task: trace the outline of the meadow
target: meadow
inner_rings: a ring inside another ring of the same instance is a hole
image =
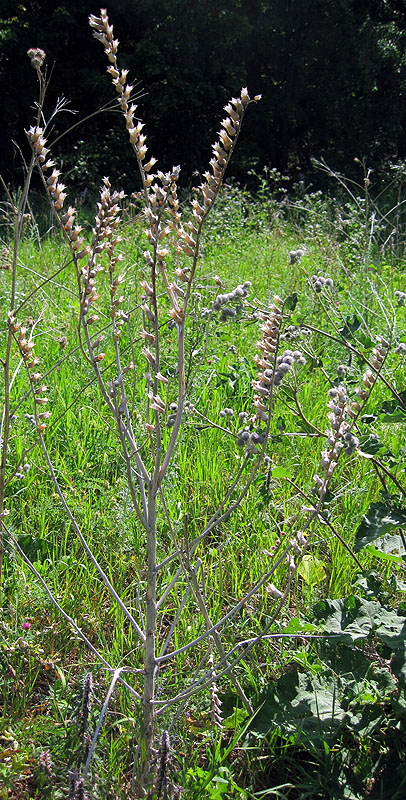
[[[255,195],[222,180],[249,100],[246,90],[231,101],[211,168],[194,193],[178,193],[176,168],[149,181],[141,130],[133,126],[124,79],[114,77],[115,57],[103,19],[92,19],[106,50],[143,182],[143,191],[126,199],[104,179],[96,209],[66,207],[65,187],[53,173],[40,121],[28,132],[33,154],[25,191],[2,202],[1,338],[2,448],[0,495],[2,530],[0,692],[0,798],[9,798],[246,798],[355,798],[403,798],[405,791],[406,625],[404,427],[406,420],[405,359],[406,345],[402,179],[376,201],[365,170],[357,187],[334,175],[337,198],[295,186],[272,171],[258,175]],[[36,168],[44,182],[43,195],[29,183]],[[35,64],[42,92],[41,64]]]

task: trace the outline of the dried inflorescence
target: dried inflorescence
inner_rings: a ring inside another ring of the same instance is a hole
[[[279,373],[276,366],[278,358],[277,353],[279,342],[280,332],[283,316],[283,307],[282,300],[276,295],[268,313],[259,312],[258,316],[262,323],[260,327],[262,334],[261,340],[257,342],[257,347],[260,351],[260,355],[256,355],[254,359],[260,371],[256,379],[252,383],[255,392],[253,402],[255,409],[255,414],[249,421],[247,412],[241,412],[238,421],[244,425],[237,433],[237,446],[245,449],[248,454],[258,452],[258,445],[264,444],[266,437],[266,432],[260,428],[254,430],[255,423],[268,422],[272,394],[276,373],[279,381]],[[279,357],[279,364],[283,362],[283,357]]]
[[[315,274],[311,276],[313,288],[316,293],[321,293],[325,288],[332,289],[334,288],[334,283],[332,279],[321,274]]]
[[[65,190],[67,186],[58,180],[61,173],[56,167],[55,163],[52,158],[48,158],[50,151],[46,146],[47,142],[45,135],[44,129],[38,126],[33,126],[27,131],[27,135],[30,142],[42,175],[44,183],[55,211],[59,213],[62,209],[67,195]],[[75,230],[73,226],[75,209],[69,209],[72,220],[72,225],[70,229],[70,237],[73,243],[75,239]],[[52,169],[51,175],[46,174]]]
[[[98,321],[98,315],[90,312],[99,296],[96,287],[96,276],[102,269],[100,261],[103,252],[107,255],[109,264],[110,304],[114,340],[117,341],[120,335],[120,329],[125,321],[125,316],[119,308],[125,299],[122,295],[117,295],[117,291],[124,279],[122,275],[115,276],[115,269],[122,259],[121,253],[116,254],[116,248],[121,239],[118,229],[121,218],[120,214],[121,203],[125,196],[123,192],[112,191],[109,179],[105,177],[97,208],[91,244],[89,248],[89,258],[81,270],[81,312],[88,325]],[[96,358],[100,361],[103,354],[99,354]]]
[[[70,205],[64,213],[63,206],[66,198],[65,185],[59,181],[60,173],[52,159],[47,158],[49,154],[43,129],[38,127],[31,127],[27,133],[52,204],[60,220],[61,225],[70,246],[78,272],[82,321],[85,326],[93,324],[99,320],[99,316],[94,311],[94,305],[99,297],[96,286],[96,275],[103,269],[99,261],[104,252],[109,260],[111,311],[114,341],[118,341],[120,330],[126,319],[126,315],[119,309],[125,298],[116,292],[124,279],[122,275],[116,276],[115,269],[122,258],[121,254],[116,254],[116,248],[121,239],[118,229],[120,221],[121,204],[125,196],[124,192],[112,191],[109,179],[104,177],[97,209],[91,244],[85,245],[82,226],[76,224],[76,209]],[[91,355],[98,362],[103,360],[105,353],[99,352],[97,356]],[[78,261],[88,258],[86,262],[79,270]],[[99,346],[102,338],[98,338],[92,349]],[[47,178],[49,170],[52,171]]]
[[[330,389],[328,393],[329,399],[328,406],[329,410],[328,415],[328,419],[330,423],[330,428],[326,433],[329,447],[322,451],[321,456],[321,465],[325,473],[326,479],[331,477],[337,465],[340,450],[350,442],[349,438],[351,425],[347,422],[346,418],[350,411],[350,405],[347,391],[344,385],[340,385]],[[323,481],[318,480],[316,475],[315,480],[319,487],[319,493],[324,485]]]
[[[268,416],[267,406],[265,402],[270,396],[272,388],[279,386],[294,364],[305,364],[306,360],[300,350],[285,350],[279,357],[277,353],[280,335],[280,329],[283,313],[279,306],[281,299],[275,296],[270,315],[259,315],[263,322],[261,329],[263,336],[262,340],[256,343],[263,355],[255,358],[257,365],[261,368],[261,372],[253,382],[253,386],[256,392],[254,399],[254,404],[257,410],[257,416],[266,422]]]
[[[39,358],[33,352],[35,344],[33,340],[27,335],[27,328],[19,323],[16,318],[14,312],[10,311],[8,314],[8,323],[11,331],[14,335],[20,352],[21,357],[27,367],[30,371],[35,369],[39,363]],[[36,408],[36,415],[34,418],[37,424],[38,431],[42,433],[46,430],[46,420],[51,416],[51,412],[43,408],[48,404],[49,399],[46,395],[48,387],[39,383],[42,377],[40,373],[34,372],[30,372],[33,384],[39,384],[35,389],[34,397]]]
[[[125,118],[130,140],[136,152],[142,179],[146,204],[145,213],[148,225],[146,233],[151,249],[144,254],[150,274],[149,280],[142,283],[144,324],[142,335],[145,340],[144,355],[156,378],[159,371],[159,363],[156,353],[157,326],[156,279],[158,275],[162,277],[170,304],[169,313],[171,325],[182,326],[185,320],[185,314],[199,248],[199,239],[203,223],[216,198],[239,131],[246,107],[251,102],[247,90],[243,89],[239,98],[233,98],[225,108],[228,116],[222,121],[218,141],[213,147],[213,156],[210,162],[211,172],[205,172],[204,181],[199,189],[202,198],[192,200],[192,218],[183,225],[177,191],[180,166],[174,167],[169,173],[151,172],[157,160],[153,158],[146,162],[147,146],[143,123],[135,119],[136,106],[129,102],[134,86],[127,83],[128,70],[119,70],[117,59],[119,41],[114,38],[113,27],[109,22],[106,10],[102,9],[99,16],[90,15],[89,22],[97,39],[102,43],[109,62],[108,72],[118,95],[119,104]],[[170,245],[174,245],[178,259],[174,280],[169,280],[166,261],[170,251]],[[180,255],[193,259],[191,269],[178,262]],[[157,411],[162,411],[155,390],[151,402]],[[222,318],[233,315],[234,311],[223,309]],[[245,296],[245,286],[241,291],[241,296]],[[188,284],[184,289],[181,283]]]
[[[406,343],[402,342],[400,342],[396,347],[394,351],[395,352],[399,354],[404,355],[406,354]]]
[[[80,712],[79,713],[81,724],[81,728],[82,734],[86,732],[89,723],[89,719],[94,697],[93,678],[91,673],[86,673],[83,680],[83,681]]]
[[[213,304],[213,310],[218,312],[221,308],[220,321],[224,321],[235,316],[238,310],[242,309],[241,301],[245,299],[248,296],[251,285],[251,281],[247,281],[242,284],[238,285],[235,289],[228,293],[222,294],[218,294]],[[238,304],[235,308],[229,306],[228,304],[235,302]]]
[[[354,403],[351,404],[345,385],[341,384],[331,388],[328,393],[328,419],[331,427],[326,431],[328,446],[321,452],[321,466],[324,472],[324,478],[314,474],[314,483],[313,492],[323,498],[327,485],[337,466],[341,450],[348,456],[352,455],[359,447],[359,438],[352,433],[354,410]]]
[[[305,327],[292,325],[288,325],[280,336],[280,340],[288,340],[297,339],[305,337],[306,339],[310,335],[310,331]]]
[[[256,343],[261,354],[254,357],[256,363],[260,370],[257,380],[253,381],[253,386],[256,391],[254,398],[254,405],[256,409],[256,417],[262,421],[268,421],[269,405],[269,400],[273,387],[273,379],[279,341],[280,332],[283,316],[283,307],[282,300],[276,295],[268,313],[259,313],[259,317],[262,322],[260,329],[262,333],[262,339]]]
[[[256,430],[252,430],[249,425],[247,425],[239,430],[237,436],[237,447],[244,448],[247,453],[259,453],[257,445],[263,445],[265,441],[266,437],[265,431],[260,429]]]
[[[170,302],[169,315],[175,324],[181,325],[184,320],[183,308],[180,300],[184,293],[176,281],[171,283],[167,277],[166,262],[169,250],[165,243],[169,236],[174,237],[178,252],[183,252],[189,255],[194,252],[196,241],[192,238],[195,231],[193,223],[189,223],[189,231],[182,227],[177,189],[180,167],[175,165],[169,173],[159,171],[155,174],[151,171],[158,161],[153,157],[146,161],[147,148],[143,122],[136,121],[135,114],[137,106],[129,100],[135,86],[127,83],[128,70],[119,70],[117,59],[119,41],[114,38],[113,27],[110,23],[105,9],[101,9],[100,18],[90,14],[89,23],[93,29],[95,37],[101,42],[109,61],[108,71],[118,96],[119,105],[124,116],[130,140],[136,154],[140,170],[146,201],[145,214],[148,224],[146,235],[153,252],[145,251],[146,262],[152,276],[151,285],[144,281],[142,287],[145,298],[143,306],[144,317],[154,330],[157,323],[155,304],[151,301],[155,294],[154,284],[157,273],[161,273]],[[143,352],[149,364],[155,371],[158,367],[158,362],[150,347],[146,347]],[[144,323],[143,336],[154,349],[155,336]],[[189,275],[181,268],[177,277],[184,281],[189,281]],[[113,310],[118,304],[118,297],[111,302]],[[115,337],[119,335],[119,326],[115,324]]]
[[[39,48],[31,48],[27,50],[27,55],[30,60],[32,66],[35,70],[39,70],[43,64],[46,57],[45,51]]]
[[[377,378],[373,374],[372,370],[368,368],[363,375],[363,386],[357,387],[355,391],[358,399],[351,404],[350,416],[354,418],[357,417],[361,409],[366,402],[370,395]],[[389,350],[389,343],[381,336],[379,336],[376,344],[372,351],[371,366],[375,369],[378,374],[381,371]]]
[[[296,250],[291,250],[288,254],[288,261],[289,265],[294,265],[294,264],[299,262],[305,254],[305,250],[304,250],[300,248]]]
[[[80,777],[76,771],[77,770],[70,770],[68,775],[69,787],[68,791],[67,800],[87,800],[88,796],[85,787],[85,783],[84,778]]]
[[[55,163],[52,158],[48,158],[50,152],[46,145],[47,141],[44,134],[44,130],[37,126],[32,126],[27,133],[28,138],[30,142],[52,205],[58,216],[63,209],[64,202],[67,195],[65,190],[67,186],[58,180],[61,173],[56,167]],[[76,209],[71,206],[69,206],[66,212],[59,217],[72,251],[74,252],[76,259],[83,259],[88,253],[88,248],[83,246],[85,241],[81,235],[82,227],[75,224],[76,216]],[[48,175],[49,170],[53,171]]]
[[[330,424],[330,428],[326,433],[329,446],[321,452],[321,465],[325,474],[324,479],[315,474],[313,491],[323,497],[325,492],[327,484],[337,466],[339,454],[342,450],[349,457],[359,448],[359,439],[352,431],[354,424],[370,395],[377,378],[369,367],[363,375],[363,385],[355,388],[356,400],[350,401],[346,387],[342,384],[329,390],[328,417]],[[387,356],[389,344],[383,337],[378,337],[377,345],[373,348],[371,363],[374,369],[379,373]],[[346,371],[341,364],[338,371],[342,374]]]
[[[381,369],[386,358],[390,347],[389,342],[382,337],[383,336],[378,336],[376,344],[372,351],[372,356],[371,363],[373,367],[377,370]]]
[[[210,685],[210,691],[211,707],[210,712],[212,727],[221,730],[223,729],[223,721],[221,707],[222,703],[219,697],[217,684],[215,680],[214,665],[214,660],[213,653],[209,653],[208,664],[212,674],[212,681]]]
[[[170,757],[171,753],[170,742],[170,738],[168,733],[165,729],[162,733],[158,757],[158,767],[156,780],[154,788],[157,800],[161,797],[163,792],[166,797],[165,787],[167,783],[170,764]]]
[[[342,379],[346,379],[345,378],[348,372],[348,366],[340,363],[337,367],[337,376]]]
[[[41,752],[39,758],[40,767],[44,773],[48,776],[51,781],[54,779],[54,775],[52,767],[52,763],[49,751],[47,750]]]
[[[188,254],[192,246],[196,246],[189,233],[183,229],[177,194],[177,183],[181,168],[177,166],[167,173],[158,172],[159,183],[154,183],[148,193],[148,204],[145,210],[148,226],[146,233],[149,242],[152,247],[152,252],[146,251],[144,255],[151,274],[151,282],[152,286],[145,281],[141,283],[145,298],[145,304],[150,310],[145,311],[147,320],[156,326],[155,291],[154,287],[157,274],[161,274],[170,304],[169,315],[174,325],[181,325],[184,321],[184,306],[182,301],[185,296],[185,291],[175,279],[171,281],[168,276],[167,261],[170,251],[170,244],[174,241],[178,255],[183,252]],[[174,274],[179,281],[188,283],[191,278],[190,271],[177,267]]]
[[[226,407],[219,412],[219,416],[223,418],[230,417],[234,416],[235,411],[231,408]]]
[[[202,204],[194,202],[195,218],[200,228],[204,218],[212,206],[218,194],[223,179],[224,173],[232,154],[241,126],[245,110],[251,101],[247,89],[243,87],[239,98],[233,98],[224,108],[227,115],[222,121],[219,133],[219,139],[212,147],[213,156],[210,162],[212,172],[206,171],[204,175],[204,181],[199,188],[202,195]],[[262,96],[258,95],[253,98],[256,103]]]
[[[299,350],[285,350],[281,355],[276,358],[275,369],[273,373],[273,382],[274,386],[279,386],[282,382],[284,378],[289,372],[295,363],[302,365],[306,364],[306,360],[301,351]]]
[[[28,139],[30,141],[38,162],[41,166],[43,172],[55,167],[55,163],[51,159],[47,160],[49,153],[49,148],[46,147],[47,141],[44,134],[44,129],[39,126],[31,126],[27,132]],[[55,181],[60,173],[58,175],[54,176],[50,182],[46,181],[47,188],[52,185],[54,190]],[[49,189],[47,190],[51,193]]]
[[[114,39],[113,26],[109,24],[108,16],[105,9],[101,9],[100,17],[89,15],[89,24],[93,29],[95,38],[102,43],[109,62],[108,73],[111,77],[113,85],[118,95],[118,100],[121,110],[124,114],[130,141],[134,148],[142,172],[144,189],[148,189],[155,177],[150,173],[157,160],[153,157],[147,162],[145,161],[147,150],[146,137],[143,131],[144,125],[141,121],[136,121],[135,114],[137,106],[129,100],[134,89],[134,85],[127,83],[128,70],[120,70],[117,61],[117,56],[119,41]]]

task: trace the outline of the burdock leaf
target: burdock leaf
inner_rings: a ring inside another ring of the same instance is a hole
[[[360,442],[358,452],[359,454],[368,456],[372,457],[377,454],[382,447],[382,443],[378,435],[371,434],[367,434],[360,437],[359,442]]]
[[[400,535],[393,535],[387,534],[379,539],[375,544],[370,544],[365,547],[366,551],[382,560],[390,561],[394,563],[403,564],[406,553],[402,538]]]
[[[340,330],[339,328],[339,333],[345,338],[352,338],[353,334],[357,331],[361,324],[361,323],[357,316],[354,314],[352,318],[348,317],[347,316],[345,324]]]
[[[380,608],[379,603],[375,601],[369,601],[351,595],[342,600],[334,600],[328,599],[320,601],[312,608],[312,619],[318,622],[319,626],[327,634],[336,636],[343,643],[350,644],[360,639],[367,638],[373,628],[375,615]]]
[[[406,422],[406,392],[405,390],[399,393],[400,403],[397,398],[386,400],[378,407],[376,408],[374,413],[378,415],[379,420],[386,423],[391,423]]]
[[[355,535],[354,552],[358,552],[368,544],[389,532],[395,529],[406,527],[406,514],[400,510],[391,508],[381,502],[371,504],[366,514],[364,515]]]
[[[285,305],[286,310],[294,311],[296,307],[298,300],[298,296],[296,292],[294,292],[286,298]]]

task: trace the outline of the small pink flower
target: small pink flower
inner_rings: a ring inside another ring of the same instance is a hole
[[[27,631],[29,630],[31,626],[30,622],[26,621],[27,622],[24,622],[22,626],[23,628],[23,630]]]

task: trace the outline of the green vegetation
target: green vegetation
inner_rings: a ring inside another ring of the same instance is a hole
[[[260,171],[270,165],[289,177],[291,185],[302,181],[306,187],[327,188],[311,159],[323,159],[355,180],[359,175],[353,158],[368,156],[374,182],[384,184],[395,177],[405,158],[406,34],[406,12],[403,0],[284,0],[231,2],[227,0],[112,0],[108,7],[131,82],[138,82],[143,94],[138,114],[147,121],[151,146],[164,165],[181,164],[183,186],[190,188],[192,171],[206,169],[209,142],[215,139],[217,112],[243,85],[264,96],[261,105],[247,122],[247,135],[242,137],[230,170],[244,185],[250,180],[248,170]],[[27,155],[24,130],[30,117],[35,83],[26,58],[27,48],[40,47],[46,51],[49,70],[54,65],[48,99],[50,110],[62,96],[70,102],[65,113],[55,120],[54,139],[105,103],[111,110],[115,97],[105,79],[105,63],[96,44],[88,41],[87,15],[99,11],[99,5],[75,0],[32,0],[28,3],[12,0],[2,0],[0,15],[0,95],[4,109],[0,137],[0,171],[7,182],[18,183],[20,161],[11,142],[16,142]],[[64,175],[78,198],[85,193],[86,203],[98,193],[100,176],[108,174],[113,184],[133,192],[135,162],[125,153],[128,143],[116,112],[94,116],[84,125],[58,141],[54,152],[64,164]]]
[[[273,629],[286,637],[261,643],[240,666],[241,679],[257,711],[251,722],[225,684],[221,686],[225,717],[222,733],[212,733],[209,702],[203,695],[191,700],[171,734],[173,757],[169,780],[184,786],[186,797],[402,797],[405,779],[401,755],[404,742],[404,547],[404,408],[381,382],[360,419],[360,450],[344,461],[334,478],[327,506],[335,530],[319,523],[309,552],[295,579],[291,600]],[[396,257],[374,255],[368,269],[368,310],[364,309],[363,263],[348,269],[341,261],[352,257],[351,245],[322,220],[317,236],[285,215],[273,220],[273,209],[226,187],[206,235],[197,294],[206,294],[209,276],[219,273],[227,290],[247,279],[253,283],[249,303],[229,322],[216,321],[192,399],[210,420],[189,412],[168,481],[168,503],[176,518],[189,514],[192,539],[223,495],[238,452],[230,432],[238,430],[237,414],[251,409],[254,343],[258,333],[253,310],[267,305],[275,291],[293,299],[285,330],[307,326],[306,337],[297,340],[308,361],[276,397],[268,452],[273,462],[259,472],[249,496],[237,513],[206,541],[201,557],[213,588],[208,607],[221,615],[256,582],[265,561],[277,551],[303,505],[297,487],[309,497],[325,439],[314,430],[326,431],[327,389],[338,382],[337,367],[348,360],[346,341],[365,356],[353,355],[346,377],[349,388],[358,384],[377,335],[390,322],[396,335],[384,377],[402,396],[404,380],[403,354],[392,352],[405,337],[404,308],[396,305],[395,293],[403,287],[403,268]],[[107,688],[106,673],[81,642],[10,544],[7,548],[1,597],[1,693],[2,737],[1,772],[4,797],[60,797],[66,792],[69,770],[84,761],[78,742],[83,718],[81,685],[85,674],[92,672],[95,698],[85,731],[92,734]],[[38,320],[35,352],[40,353],[53,409],[46,442],[61,485],[94,553],[124,598],[132,595],[143,552],[142,535],[131,508],[124,468],[114,439],[93,409],[97,391],[88,368],[74,351],[77,346],[76,304],[68,265],[26,304],[21,319]],[[18,375],[13,397],[24,399],[15,415],[23,427],[13,444],[12,459],[16,467],[25,448],[29,472],[11,481],[7,490],[8,528],[62,607],[110,662],[118,665],[135,643],[121,613],[114,608],[64,514],[39,449],[31,441],[32,400],[24,395],[25,376]],[[124,689],[117,689],[98,743],[94,767],[95,797],[130,796],[134,708]],[[28,229],[23,242],[18,283],[18,298],[28,297],[38,282],[38,273],[49,276],[66,262],[66,252],[57,235],[45,238],[39,251],[34,228]],[[253,617],[261,627],[274,603],[266,586],[243,609],[226,634],[231,644]],[[136,221],[125,226],[121,250],[139,272],[140,232]],[[328,303],[312,292],[308,275],[321,272],[334,277],[335,287]],[[186,655],[164,681],[180,688],[194,662]],[[192,608],[185,622],[199,636],[203,620]],[[299,244],[305,251],[299,263],[289,266],[287,254]],[[1,272],[2,296],[9,296],[10,271]],[[168,622],[179,607],[176,595],[165,611]],[[359,555],[361,570],[334,531]],[[135,278],[129,305],[137,304],[138,287]],[[230,406],[235,414],[225,420],[218,413]],[[163,523],[161,549],[165,552],[168,534]],[[340,344],[337,329],[349,326]],[[311,328],[329,333],[331,340]]]
[[[1,442],[0,509],[2,529],[0,604],[0,799],[174,798],[322,800],[403,798],[405,791],[406,653],[405,350],[404,228],[390,192],[374,198],[366,166],[360,186],[338,179],[345,201],[314,193],[288,194],[284,177],[268,170],[252,176],[258,188],[254,195],[222,180],[250,100],[245,89],[228,104],[209,172],[198,189],[178,200],[176,171],[152,174],[124,80],[120,79],[107,18],[91,18],[107,55],[143,183],[143,194],[126,198],[104,179],[96,212],[69,207],[46,141],[48,125],[40,116],[27,134],[33,150],[24,192],[7,194],[2,206],[1,335]],[[28,191],[34,167],[43,181],[48,207]],[[44,107],[42,52],[31,53],[40,86],[40,108]]]

